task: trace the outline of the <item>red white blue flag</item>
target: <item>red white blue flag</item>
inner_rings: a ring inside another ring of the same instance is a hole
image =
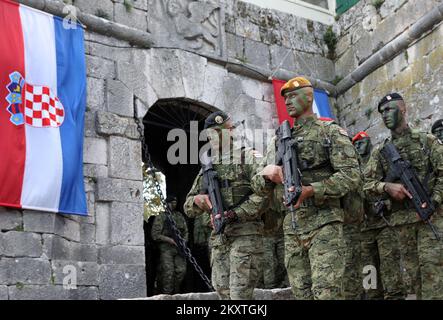
[[[0,0],[0,200],[0,206],[83,215],[87,215],[87,209],[83,178],[83,139],[84,117],[86,102],[86,74],[84,52],[84,34],[81,26],[65,28],[62,19],[7,0]]]

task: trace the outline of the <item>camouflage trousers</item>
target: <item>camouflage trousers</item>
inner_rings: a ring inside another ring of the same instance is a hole
[[[211,260],[212,274],[212,282],[221,300],[248,300],[253,299],[253,291],[257,284],[262,273],[263,251],[263,240],[261,235],[251,235],[228,237],[223,235],[215,237],[212,242]]]
[[[406,295],[405,288],[403,284],[401,273],[399,242],[398,233],[393,229],[387,226],[382,228],[363,231],[361,235],[361,264],[365,273],[363,283],[367,284],[365,292],[367,299],[375,300],[376,299],[404,299]],[[367,281],[364,279],[373,279]],[[374,276],[373,272],[377,273]]]
[[[297,234],[285,232],[285,263],[287,270],[290,284],[294,295],[296,299],[304,300],[311,299],[343,299],[342,286],[342,279],[344,268],[343,224],[338,222],[325,225],[320,228],[305,234]]]
[[[343,291],[345,299],[350,300],[358,300],[362,298],[363,292],[361,269],[362,271],[361,262],[361,233],[359,225],[351,224],[344,224],[343,227],[344,249],[345,255],[345,265],[343,277]]]
[[[159,262],[157,268],[157,288],[160,293],[166,294],[170,294],[179,293],[181,284],[185,276],[186,272],[186,263],[185,259],[179,254],[177,249],[173,248],[169,245],[159,245],[159,249],[160,253]]]
[[[409,224],[396,227],[399,237],[399,246],[401,258],[401,267],[403,280],[408,294],[417,294],[417,299],[421,299],[421,281],[417,246],[418,224]]]
[[[421,288],[421,292],[417,293],[417,297],[425,300],[436,299],[443,300],[443,241],[437,241],[429,226],[422,222],[418,222],[407,226],[398,227],[404,229],[405,227],[409,228],[408,233],[415,234],[415,242],[413,237],[409,237],[409,242],[407,247],[402,247],[403,251],[403,256],[406,256],[408,252],[414,252],[414,245],[416,248],[418,261],[412,261],[411,257],[405,257],[405,266],[408,263],[413,267],[415,263],[418,267],[419,282],[416,287]],[[440,209],[440,213],[433,216],[432,221],[439,233],[443,239],[443,220],[442,209]]]
[[[263,239],[264,252],[263,255],[263,276],[260,282],[259,287],[267,289],[280,288],[289,286],[286,269],[284,263],[284,238],[283,234],[272,236],[264,236]]]

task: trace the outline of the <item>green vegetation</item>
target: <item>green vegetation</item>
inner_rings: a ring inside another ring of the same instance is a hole
[[[336,46],[338,42],[337,36],[336,35],[332,29],[332,26],[330,26],[326,31],[323,37],[323,39],[328,47],[329,55],[331,59],[335,57],[335,54]]]
[[[124,0],[124,3],[123,3],[127,12],[131,12],[133,8],[133,4],[132,0]]]

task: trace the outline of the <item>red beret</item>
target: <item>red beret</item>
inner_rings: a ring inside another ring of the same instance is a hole
[[[352,143],[356,143],[355,142],[364,138],[369,138],[369,136],[366,132],[362,131],[358,133],[352,138]]]

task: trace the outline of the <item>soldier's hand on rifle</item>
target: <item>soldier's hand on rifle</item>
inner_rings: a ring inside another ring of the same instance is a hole
[[[296,209],[298,209],[303,201],[313,196],[314,194],[314,190],[312,186],[302,186],[302,192],[297,202],[294,207]],[[288,189],[289,192],[293,192],[295,191],[295,187],[292,187]]]
[[[194,197],[194,204],[198,206],[201,210],[208,212],[210,212],[212,209],[212,205],[208,195],[204,194],[200,194],[195,196]]]
[[[169,237],[167,237],[166,240],[166,242],[174,246],[177,246],[176,242],[174,241],[175,240]]]
[[[238,220],[238,217],[235,211],[231,210],[229,210],[224,212],[224,222],[225,224],[229,224]],[[212,214],[211,217],[211,224],[213,229],[215,228],[214,225],[214,217]],[[221,214],[216,214],[218,215],[215,215],[215,219],[219,219],[221,218]]]
[[[267,179],[277,184],[282,184],[283,182],[283,174],[282,167],[275,165],[267,165],[261,172],[260,174],[264,176]]]
[[[412,199],[412,195],[410,193],[402,184],[396,183],[391,183],[387,182],[384,187],[385,192],[386,192],[394,199],[398,201],[401,201],[405,199],[405,198]]]

